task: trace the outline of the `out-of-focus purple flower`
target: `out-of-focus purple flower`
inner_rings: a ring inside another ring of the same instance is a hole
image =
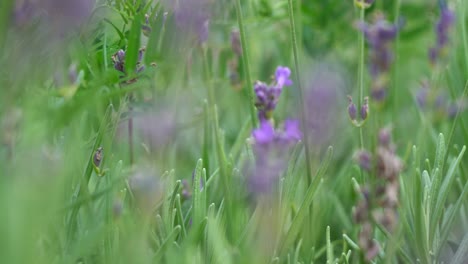
[[[284,123],[284,132],[282,135],[283,140],[288,141],[286,142],[293,141],[298,141],[302,138],[302,134],[300,130],[300,124],[297,120],[287,119]]]
[[[438,59],[444,55],[444,51],[449,41],[449,32],[451,28],[455,21],[455,15],[453,11],[449,9],[447,5],[444,1],[439,1],[441,2],[440,7],[440,17],[437,23],[435,28],[436,36],[436,45],[429,50],[429,57],[431,64],[435,64]]]
[[[393,61],[393,53],[390,48],[390,45],[396,37],[398,32],[402,25],[401,23],[397,25],[386,21],[383,15],[378,15],[374,23],[372,24],[368,24],[362,21],[358,22],[357,26],[364,34],[370,47],[369,51],[370,55],[369,70],[373,81],[372,88],[372,96],[374,100],[381,101],[386,98],[388,82],[388,74],[391,64]]]
[[[253,130],[252,135],[255,140],[256,144],[266,144],[270,143],[274,140],[275,136],[275,132],[273,126],[267,121],[262,121],[259,128]]]
[[[292,142],[296,142],[301,139],[302,135],[299,126],[299,122],[296,120],[289,119],[284,122],[284,129],[275,131],[271,123],[265,120],[260,123],[260,128],[253,130],[252,135],[254,139],[256,144],[263,145],[273,144],[280,143],[286,143],[288,144]]]
[[[415,98],[417,103],[420,108],[424,108],[427,107],[429,94],[429,82],[426,80],[424,80],[421,84],[420,88],[416,91],[416,93]]]
[[[258,81],[254,85],[254,89],[256,96],[256,106],[258,111],[258,115],[260,120],[267,120],[271,118],[273,112],[277,105],[284,86],[292,85],[292,82],[289,78],[291,72],[289,68],[285,67],[279,66],[276,71],[275,76],[276,83],[269,85],[265,83]]]
[[[231,48],[234,53],[238,56],[242,56],[242,49],[240,37],[240,32],[237,30],[233,30],[232,29],[230,38],[231,44]]]
[[[290,149],[302,136],[299,127],[299,122],[295,120],[286,120],[283,129],[275,130],[270,122],[264,120],[258,129],[253,130],[252,135],[254,142],[253,150],[256,158],[255,161],[255,166],[251,169],[249,177],[249,188],[251,192],[256,194],[269,193],[287,166]]]
[[[321,63],[316,65],[313,69],[309,70],[306,78],[303,82],[305,85],[304,99],[300,98],[297,100],[304,100],[305,114],[305,125],[307,129],[308,142],[310,143],[309,149],[320,152],[332,142],[346,123],[345,117],[340,114],[345,110],[340,99],[345,96],[346,84],[340,69],[337,65],[326,63]]]
[[[276,82],[278,87],[281,88],[284,86],[289,86],[293,84],[292,80],[289,79],[291,74],[291,70],[288,67],[278,66],[276,70],[275,75]]]
[[[128,180],[130,189],[140,210],[144,213],[149,215],[155,207],[157,205],[161,202],[164,196],[164,191],[163,184],[160,180],[158,176],[154,173],[154,169],[144,168],[142,169],[138,169]]]
[[[209,29],[210,10],[211,0],[180,0],[175,2],[173,6],[174,10],[174,14],[176,25],[178,29],[191,34],[196,34],[198,38],[198,43],[204,43],[208,39]]]
[[[136,113],[132,114],[133,128],[133,133],[136,145],[143,146],[145,150],[151,154],[160,153],[162,148],[168,145],[175,136],[177,131],[176,121],[174,112],[168,109],[163,109],[165,110],[154,111],[143,113]],[[128,122],[126,121],[120,123],[116,136],[119,140],[126,141],[128,137]]]
[[[181,193],[183,198],[186,199],[190,199],[192,195],[192,189],[190,185],[186,179],[185,179],[183,180],[182,181],[182,191]]]
[[[355,159],[358,164],[362,169],[366,171],[370,171],[372,168],[372,154],[365,150],[360,150],[362,151],[358,151],[355,155]]]

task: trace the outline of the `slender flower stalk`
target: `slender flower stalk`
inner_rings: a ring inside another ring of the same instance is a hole
[[[296,36],[296,31],[294,19],[294,9],[293,5],[292,0],[288,0],[288,13],[291,31],[291,38],[293,49],[293,54],[295,66],[295,71],[300,99],[301,117],[302,130],[304,135],[303,139],[304,143],[305,158],[306,166],[306,175],[308,184],[310,185],[312,176],[310,161],[310,153],[308,139],[308,129],[306,123],[306,109],[304,103],[304,94],[303,89],[301,84],[301,80],[299,70],[298,42]]]
[[[244,68],[247,83],[247,87],[251,87],[249,86],[252,85],[252,81],[250,73],[249,53],[248,52],[247,42],[245,30],[243,21],[243,17],[241,5],[241,0],[236,0],[236,10],[238,22],[239,29],[242,48],[242,52]],[[251,116],[252,127],[257,127],[258,123],[255,108],[255,99],[254,95],[253,90],[249,88],[248,90],[250,114]]]

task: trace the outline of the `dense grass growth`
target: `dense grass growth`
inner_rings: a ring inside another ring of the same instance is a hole
[[[468,165],[465,145],[468,139],[467,93],[468,82],[467,0],[360,1],[229,0],[0,0],[0,244],[0,263],[468,263]]]

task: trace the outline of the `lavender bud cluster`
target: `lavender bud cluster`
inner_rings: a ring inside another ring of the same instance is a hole
[[[291,72],[289,68],[280,66],[278,66],[275,73],[275,82],[269,85],[265,83],[258,81],[254,84],[254,89],[256,97],[256,101],[255,104],[258,111],[258,116],[260,121],[262,122],[271,118],[274,110],[275,110],[277,105],[284,86],[288,86],[292,85],[292,80],[290,80],[290,76]]]
[[[391,50],[390,45],[396,37],[402,25],[401,23],[395,24],[388,22],[382,14],[378,14],[373,24],[368,24],[362,21],[357,24],[359,30],[361,30],[364,34],[370,47],[369,52],[369,70],[372,80],[371,96],[376,101],[384,101],[387,96],[389,81],[389,73],[391,65],[394,59],[393,54]]]
[[[362,197],[353,211],[353,217],[355,222],[361,225],[361,230],[359,234],[359,242],[360,246],[363,250],[366,260],[370,261],[376,257],[379,251],[377,242],[373,238],[373,223],[376,222],[384,227],[391,233],[394,231],[398,220],[398,213],[397,209],[399,198],[399,176],[403,168],[403,164],[401,160],[395,153],[395,147],[391,142],[390,131],[387,127],[379,131],[377,150],[373,155],[369,152],[365,150],[359,151],[355,156],[356,161],[363,170],[368,172],[373,176],[372,183],[358,190]]]
[[[359,127],[363,125],[367,119],[369,115],[369,98],[367,97],[364,98],[359,113],[360,120],[358,120],[357,111],[356,105],[354,103],[352,98],[349,94],[348,97],[348,115],[353,125]]]
[[[120,49],[113,55],[112,56],[112,61],[115,69],[120,72],[124,74],[124,78],[128,73],[125,63],[126,52],[124,50]],[[143,56],[145,51],[145,47],[143,47],[139,49],[138,54],[138,58],[136,68],[134,72],[139,73],[145,70],[145,66],[142,62]],[[132,79],[132,80],[127,81],[127,83],[132,83],[136,81],[136,79]]]
[[[444,1],[440,1],[440,16],[438,21],[435,27],[436,39],[436,43],[434,47],[430,48],[429,53],[429,59],[432,64],[436,64],[438,60],[445,56],[446,50],[449,43],[449,33],[455,21],[455,15],[453,11],[449,9],[447,5]]]

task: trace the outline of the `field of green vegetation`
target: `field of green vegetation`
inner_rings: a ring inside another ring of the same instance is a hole
[[[18,0],[0,0],[0,263],[175,263],[290,263],[441,263],[468,264],[468,156],[465,145],[468,140],[468,0]]]

